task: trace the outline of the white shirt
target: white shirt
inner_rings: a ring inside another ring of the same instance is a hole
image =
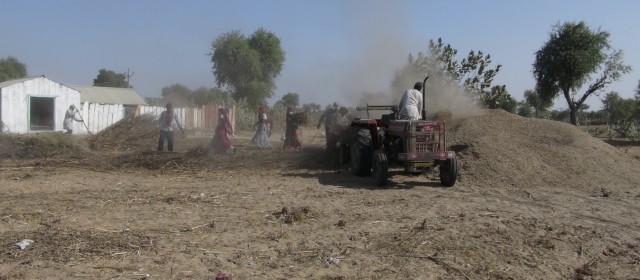
[[[421,118],[422,103],[423,101],[421,92],[417,90],[413,89],[408,89],[403,95],[399,105],[399,111],[398,115],[399,119],[403,119],[416,120]]]

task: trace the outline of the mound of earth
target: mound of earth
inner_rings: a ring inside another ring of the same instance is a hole
[[[69,157],[74,158],[86,156],[90,151],[88,143],[82,139],[68,134],[60,133],[48,133],[23,134],[25,135],[11,134],[0,134],[0,158],[17,158],[21,159],[34,158],[50,158],[56,156]]]
[[[144,115],[126,117],[96,134],[89,137],[88,141],[93,149],[98,150],[111,150],[115,152],[120,151],[136,151],[149,150],[156,143],[158,135],[157,128],[157,119],[154,115],[148,114],[142,114]]]
[[[519,188],[526,188],[534,186],[562,186],[562,188],[577,188],[624,185],[628,186],[637,183],[640,178],[637,174],[640,165],[638,161],[623,154],[614,147],[570,124],[549,120],[526,118],[500,110],[487,110],[481,115],[456,121],[448,131],[448,140],[451,148],[457,151],[462,163],[460,181],[472,181],[475,185],[491,187],[513,186]]]

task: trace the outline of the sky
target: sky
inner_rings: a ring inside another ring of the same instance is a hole
[[[636,28],[640,28],[640,1],[626,0],[595,1],[591,0],[459,0],[441,1],[419,0],[273,0],[267,1],[251,0],[129,0],[92,1],[88,0],[0,0],[3,13],[0,31],[0,58],[13,56],[26,65],[29,76],[43,75],[64,85],[91,85],[101,69],[133,73],[130,83],[142,97],[160,97],[162,88],[175,84],[182,84],[193,90],[202,87],[216,87],[210,56],[212,43],[219,35],[236,30],[249,37],[256,29],[265,28],[279,37],[286,57],[283,69],[276,81],[275,96],[269,100],[271,104],[288,92],[299,93],[301,103],[317,103],[323,105],[335,102],[357,107],[361,92],[389,92],[394,72],[406,63],[408,55],[426,51],[428,40],[441,38],[464,55],[472,50],[490,54],[494,64],[501,64],[502,68],[493,83],[506,85],[508,92],[518,100],[522,100],[524,91],[536,87],[532,69],[534,54],[548,39],[553,26],[558,23],[583,21],[592,28],[609,32],[612,48],[624,50],[624,62],[634,68],[631,72],[609,86],[605,92],[618,91],[623,98],[632,98],[640,78],[640,37]],[[600,97],[591,97],[587,102],[593,110],[601,108]],[[565,99],[556,99],[554,108],[567,108]]]

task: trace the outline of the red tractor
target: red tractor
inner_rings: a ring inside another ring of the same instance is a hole
[[[422,110],[422,120],[397,120],[398,106],[394,105],[372,106],[368,105],[365,107],[357,107],[358,111],[367,111],[367,119],[353,119],[349,132],[343,139],[340,154],[341,162],[350,161],[352,171],[355,175],[362,176],[372,175],[377,186],[385,186],[388,181],[388,169],[390,165],[395,164],[404,167],[405,171],[415,175],[419,175],[428,170],[439,169],[439,176],[442,186],[450,187],[455,184],[458,173],[458,164],[455,151],[446,150],[446,131],[445,120],[426,120],[424,106]],[[382,115],[381,119],[368,119],[371,110],[384,110],[391,111],[391,113]]]

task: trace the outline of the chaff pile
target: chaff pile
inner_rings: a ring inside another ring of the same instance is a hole
[[[100,151],[111,150],[112,152],[125,151],[137,151],[150,150],[154,148],[158,137],[157,126],[157,117],[150,114],[142,114],[144,115],[127,117],[123,119],[94,135],[89,138],[88,141],[93,149]]]
[[[59,133],[37,133],[35,134],[26,134],[22,135],[12,134],[0,134],[0,158],[4,157],[15,158],[49,158],[57,156],[78,157],[82,157],[90,152],[89,145],[84,139],[67,134]]]

